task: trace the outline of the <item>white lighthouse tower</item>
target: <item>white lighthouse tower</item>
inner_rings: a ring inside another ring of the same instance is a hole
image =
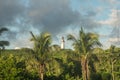
[[[61,49],[64,49],[65,47],[65,42],[64,37],[62,37],[61,44]]]

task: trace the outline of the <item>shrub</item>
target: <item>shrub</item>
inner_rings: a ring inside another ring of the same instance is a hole
[[[110,73],[105,73],[107,72],[103,73],[102,74],[102,80],[111,80],[112,77]]]
[[[92,73],[90,76],[90,80],[102,80],[101,74],[99,73]]]

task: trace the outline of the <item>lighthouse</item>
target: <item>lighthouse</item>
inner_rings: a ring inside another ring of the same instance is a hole
[[[62,37],[61,42],[61,49],[64,49],[65,47],[65,42],[64,37]]]

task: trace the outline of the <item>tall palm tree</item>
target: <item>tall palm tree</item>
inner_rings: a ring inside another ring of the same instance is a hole
[[[9,42],[7,41],[0,41],[0,48],[1,46],[3,50],[5,47],[6,46],[10,45],[9,44]],[[4,31],[8,31],[8,29],[6,28],[1,28],[0,31],[0,37]]]
[[[79,36],[77,39],[74,35],[70,34],[66,37],[68,38],[66,39],[74,41],[73,42],[73,46],[76,52],[80,55],[81,59],[82,73],[83,80],[89,80],[89,78],[90,74],[88,65],[89,63],[89,58],[88,57],[92,49],[96,47],[97,46],[102,46],[98,39],[98,35],[93,33],[85,33],[82,27],[81,26],[81,30],[79,32]]]
[[[40,79],[43,80],[44,78],[44,72],[45,68],[44,70],[45,66],[45,61],[47,60],[48,56],[47,56],[49,51],[49,47],[51,43],[51,35],[48,33],[41,33],[41,34],[37,36],[33,36],[35,35],[31,32],[30,32],[32,36],[31,42],[32,40],[34,43],[34,50],[33,48],[35,58],[36,58],[39,63],[39,67],[40,71],[39,69],[40,77]]]
[[[112,80],[115,80],[115,72],[114,67],[115,69],[115,63],[119,60],[120,54],[117,52],[116,54],[115,49],[116,49],[118,48],[114,45],[111,45],[109,50],[110,54],[108,55],[108,59],[111,66],[111,68]]]

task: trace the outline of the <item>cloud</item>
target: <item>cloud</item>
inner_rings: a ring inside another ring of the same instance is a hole
[[[119,42],[119,38],[111,38],[107,41],[112,42]]]
[[[102,0],[107,2],[113,7],[115,7],[115,3],[116,5],[120,4],[120,1],[118,0]]]
[[[118,37],[114,38],[109,38],[107,41],[109,44],[119,46],[120,44],[120,38],[116,38]]]
[[[28,12],[29,15],[28,16],[31,21],[32,22],[34,26],[38,26],[36,28],[42,27],[44,31],[48,31],[54,34],[55,34],[61,31],[68,26],[77,22],[78,22],[79,18],[79,14],[80,15],[78,12],[72,11],[72,9],[70,7],[70,1],[68,0],[50,0],[52,1],[46,0],[31,0],[30,3],[31,3],[30,10]]]
[[[76,25],[76,24],[81,26],[82,25],[83,25],[89,28],[89,27],[91,28],[95,26],[98,24],[92,17],[96,15],[96,12],[91,10],[87,11],[85,15],[80,14],[84,11],[79,12],[77,11],[73,11],[70,5],[71,3],[71,1],[69,0],[50,0],[52,1],[46,0],[27,0],[25,4],[22,3],[26,1],[25,0],[19,1],[13,0],[9,1],[9,0],[7,1],[0,1],[0,13],[1,11],[0,18],[0,24],[3,25],[7,25],[7,27],[12,27],[16,28],[16,27],[21,31],[25,31],[29,29],[28,26],[34,28],[32,27],[39,29],[43,28],[44,31],[49,31],[53,33],[59,32],[63,30],[67,27],[71,25]]]
[[[4,25],[11,24],[14,19],[18,16],[22,16],[24,13],[24,5],[20,4],[20,1],[12,0],[5,0],[7,1],[1,0],[0,3],[0,25]]]
[[[111,9],[111,13],[109,14],[109,18],[105,20],[99,22],[103,25],[105,25],[110,27],[111,31],[108,36],[108,40],[106,41],[107,43],[108,44],[118,45],[117,46],[120,44],[119,40],[120,42],[119,38],[120,40],[120,35],[119,37],[120,33],[120,27],[119,29],[120,22],[119,24],[120,18],[120,10],[115,9]]]
[[[78,11],[73,11],[73,9],[71,7],[71,1],[69,0],[22,0],[18,1],[14,0],[1,0],[0,3],[0,25],[3,25],[0,27],[5,27],[9,28],[9,31],[4,34],[2,38],[10,40],[12,46],[17,46],[30,45],[28,44],[24,44],[24,42],[27,42],[30,37],[29,31],[33,31],[36,35],[36,31],[38,33],[42,31],[47,31],[53,34],[54,36],[64,32],[64,33],[67,32],[68,28],[72,28],[69,26],[77,26],[77,28],[81,27],[81,26],[89,30],[90,28],[91,30],[93,29],[99,26],[100,26],[100,22],[99,24],[95,19],[95,15],[96,16],[98,12],[96,10],[92,10],[86,11],[85,12],[85,14],[81,14],[84,12],[84,10]],[[5,38],[6,37],[8,38]]]
[[[109,25],[114,26],[119,25],[119,22],[118,22],[120,19],[120,13],[119,15],[120,11],[120,10],[112,9],[111,12],[111,14],[109,14],[109,18],[105,20],[101,21],[98,22],[104,25]]]

